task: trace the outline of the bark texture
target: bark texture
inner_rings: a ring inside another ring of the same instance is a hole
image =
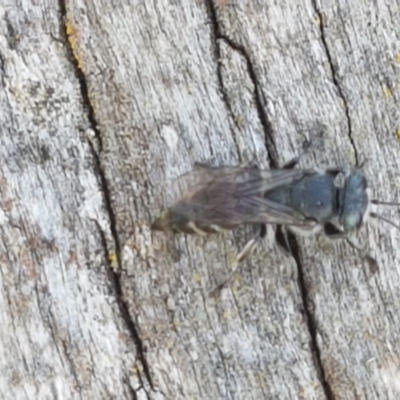
[[[400,319],[399,231],[383,223],[365,225],[359,237],[380,264],[375,273],[346,242],[331,242],[322,236],[296,239],[294,258],[277,252],[273,227],[268,227],[266,239],[219,298],[208,294],[232,269],[234,256],[254,233],[251,228],[209,237],[155,234],[150,231],[150,223],[173,194],[168,182],[189,170],[195,160],[216,165],[255,161],[265,168],[276,168],[300,153],[304,142],[323,133],[323,147],[300,165],[304,167],[364,164],[374,199],[400,199],[400,4],[392,0],[356,1],[151,0],[31,1],[2,0],[0,10],[0,398],[8,399],[384,399],[400,398]],[[395,222],[400,214],[385,210]]]

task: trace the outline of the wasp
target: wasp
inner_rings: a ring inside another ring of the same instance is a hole
[[[323,231],[325,235],[333,239],[340,238],[346,239],[352,246],[362,250],[352,239],[353,234],[360,229],[368,216],[381,219],[400,229],[388,219],[369,211],[371,204],[398,205],[398,203],[370,200],[367,180],[360,168],[336,167],[323,170],[293,168],[299,160],[295,158],[282,169],[260,169],[254,166],[232,166],[214,167],[203,164],[195,164],[193,170],[180,178],[187,182],[191,182],[185,195],[169,208],[163,211],[150,227],[154,230],[178,232],[203,235],[228,231],[246,224],[268,224],[281,225],[296,234],[307,235]],[[253,237],[236,258],[239,262],[251,251],[258,239]]]

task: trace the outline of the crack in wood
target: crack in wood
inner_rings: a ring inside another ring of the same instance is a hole
[[[359,165],[359,157],[357,148],[353,137],[352,124],[350,114],[349,105],[345,95],[340,84],[338,80],[337,73],[337,69],[334,64],[330,50],[327,41],[326,35],[323,15],[320,9],[318,8],[316,0],[312,0],[312,6],[319,19],[319,25],[321,42],[327,58],[332,78],[332,81],[336,88],[339,96],[343,103],[347,126],[347,134],[349,138],[355,157],[356,165]]]
[[[222,40],[234,50],[238,52],[245,60],[248,73],[251,80],[254,86],[254,98],[258,116],[264,131],[264,141],[268,156],[268,163],[271,168],[278,168],[277,155],[277,151],[274,139],[274,131],[265,109],[267,102],[259,84],[256,72],[250,57],[245,48],[225,35],[221,35],[220,38]]]
[[[254,98],[258,116],[264,131],[264,135],[265,145],[267,150],[268,162],[271,168],[278,168],[277,160],[277,152],[273,137],[274,132],[272,128],[272,125],[264,109],[267,102],[261,90],[259,90],[259,83],[250,57],[245,48],[231,39],[221,32],[213,0],[207,0],[206,5],[211,22],[214,38],[215,48],[214,50],[218,65],[217,69],[218,79],[224,102],[237,127],[239,128],[237,124],[225,90],[222,75],[221,63],[220,61],[221,55],[218,40],[222,40],[231,48],[242,56],[245,60],[248,73],[251,80],[254,86]]]
[[[220,29],[216,11],[213,0],[210,0],[206,3],[213,27],[213,31],[216,39],[222,40],[245,59],[248,73],[251,80],[254,86],[254,97],[258,115],[264,130],[265,145],[268,155],[268,162],[271,168],[279,168],[276,145],[273,138],[274,134],[272,125],[265,110],[267,102],[262,91],[250,56],[244,47],[223,34]],[[311,350],[313,354],[314,362],[324,393],[327,399],[332,400],[334,399],[332,388],[326,378],[324,368],[321,357],[321,351],[318,345],[317,338],[317,330],[315,317],[311,309],[308,307],[309,299],[304,270],[301,261],[299,247],[296,238],[293,234],[288,233],[288,237],[291,253],[295,260],[298,271],[298,284],[301,296],[309,333],[311,340]],[[321,35],[332,73],[333,81],[344,104],[348,128],[348,134],[354,150],[356,161],[358,165],[358,154],[352,136],[352,129],[348,104],[343,92],[337,80],[335,71],[324,34],[325,34],[323,26],[321,21]],[[312,0],[317,13],[321,18],[321,14],[316,5],[316,0]],[[266,227],[262,227],[260,233],[261,236]]]
[[[219,25],[216,16],[216,12],[214,7],[212,1],[207,1],[206,5],[211,22],[211,26],[212,28],[214,57],[216,61],[217,69],[217,78],[220,92],[222,96],[222,100],[225,106],[228,111],[228,113],[237,129],[240,130],[238,119],[236,118],[229,100],[229,97],[226,91],[225,86],[223,79],[222,67],[221,58],[221,52],[218,40],[220,36]],[[232,132],[233,139],[235,143],[239,161],[242,162],[239,146],[236,137],[235,132]]]
[[[136,328],[135,323],[130,315],[128,302],[124,300],[124,297],[121,282],[121,273],[120,256],[117,252],[117,260],[118,268],[116,269],[111,265],[107,241],[105,234],[96,220],[93,220],[98,230],[100,236],[100,240],[105,253],[104,257],[105,257],[107,265],[107,271],[109,279],[112,284],[118,306],[122,317],[126,325],[132,339],[135,344],[137,350],[138,356],[143,368],[144,374],[146,377],[152,390],[154,390],[154,388],[148,364],[144,354],[145,353],[143,343]],[[139,369],[138,371],[139,382],[140,380],[143,384]]]
[[[311,349],[313,353],[314,363],[325,395],[328,400],[334,400],[334,395],[330,384],[326,378],[325,371],[321,356],[321,351],[318,344],[317,337],[317,326],[315,316],[312,309],[309,306],[310,301],[308,293],[309,293],[305,279],[304,267],[301,261],[301,255],[298,243],[295,235],[290,232],[287,232],[287,236],[289,249],[296,263],[298,271],[298,284],[303,305],[303,308],[307,325],[311,340]]]
[[[5,87],[5,75],[6,77],[5,62],[4,57],[0,52],[0,66],[1,78],[0,78],[3,88]]]
[[[129,376],[126,376],[124,380],[124,382],[128,389],[128,391],[132,400],[137,400],[138,398],[138,397],[135,390],[134,390],[130,384]]]
[[[81,96],[82,96],[82,104],[86,111],[90,125],[94,132],[98,144],[99,152],[101,152],[103,148],[101,133],[98,128],[93,107],[90,102],[88,89],[85,76],[80,66],[80,63],[76,54],[76,50],[72,44],[71,37],[72,35],[67,26],[67,13],[65,0],[59,0],[60,14],[61,14],[60,23],[60,33],[66,48],[68,58],[72,65],[76,77],[79,83]]]
[[[132,339],[136,347],[138,356],[143,368],[144,374],[152,390],[154,390],[153,384],[148,363],[145,357],[143,343],[140,337],[134,321],[129,312],[129,305],[124,299],[121,281],[121,272],[120,244],[117,229],[116,218],[112,207],[111,194],[108,185],[105,172],[103,171],[99,155],[103,148],[101,134],[98,128],[94,110],[90,102],[88,89],[85,76],[79,65],[79,60],[77,60],[69,38],[66,23],[66,18],[67,14],[66,5],[64,0],[59,0],[60,14],[60,30],[66,46],[68,55],[79,83],[83,104],[87,112],[89,122],[98,142],[98,153],[92,141],[88,140],[89,147],[93,156],[95,171],[99,179],[99,183],[104,197],[105,208],[109,218],[110,228],[115,248],[118,270],[114,269],[110,262],[109,254],[106,237],[99,224],[95,221],[100,234],[108,268],[108,276],[113,286],[118,306],[122,317],[126,325]]]

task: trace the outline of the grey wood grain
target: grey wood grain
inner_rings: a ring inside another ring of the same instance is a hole
[[[347,243],[331,242],[322,237],[299,239],[296,257],[286,257],[276,250],[273,227],[268,227],[265,240],[243,266],[230,286],[214,299],[208,293],[232,271],[234,256],[258,229],[244,228],[231,233],[203,237],[154,233],[149,227],[164,205],[176,198],[171,182],[198,161],[216,165],[255,161],[265,168],[277,167],[300,153],[304,141],[322,134],[324,144],[301,163],[301,167],[364,164],[375,199],[400,199],[398,178],[399,158],[399,4],[381,0],[368,4],[339,2],[184,1],[115,1],[20,3],[8,0],[0,6],[0,153],[0,269],[2,288],[0,293],[1,339],[0,373],[2,398],[233,399],[396,399],[399,395],[399,323],[397,306],[400,296],[398,231],[380,222],[367,224],[359,235],[380,266],[374,274]],[[384,209],[395,222],[399,213]]]

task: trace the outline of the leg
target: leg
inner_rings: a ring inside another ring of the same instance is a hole
[[[292,255],[292,247],[290,244],[290,239],[289,234],[292,234],[296,236],[301,236],[305,237],[316,234],[320,232],[323,227],[314,220],[309,219],[304,224],[300,226],[292,225],[278,225],[275,236],[276,241],[279,249],[286,255]]]
[[[281,167],[284,169],[293,169],[300,161],[303,158],[309,153],[311,146],[310,147],[305,149],[299,156],[295,157],[287,162]]]
[[[221,283],[208,294],[212,297],[217,297],[220,293],[223,288],[227,286],[228,283],[232,280],[235,275],[239,270],[240,265],[247,256],[251,253],[264,237],[265,233],[263,235],[263,228],[260,234],[254,237],[248,241],[244,247],[237,256],[234,267],[232,271],[225,280]]]
[[[279,250],[286,256],[291,256],[291,250],[287,235],[287,233],[285,229],[282,225],[277,225],[277,227],[275,233],[275,240],[277,244]]]
[[[244,162],[240,163],[239,166],[239,167],[244,168],[255,169],[259,169],[259,166],[256,160],[251,160],[253,161]]]
[[[282,168],[285,169],[292,169],[298,164],[301,157],[302,156],[300,156],[292,159],[285,163]]]
[[[346,173],[346,168],[342,167],[330,167],[332,168],[327,168],[325,171],[326,173],[335,177],[339,174],[341,173],[344,174]]]
[[[346,240],[351,246],[359,251],[360,257],[361,259],[366,261],[369,267],[369,268],[371,275],[375,274],[379,269],[379,266],[377,260],[370,255],[367,250],[365,246],[362,246],[353,239],[348,237]]]
[[[333,224],[329,222],[328,222],[324,224],[323,228],[324,230],[324,234],[329,238],[333,240],[340,239],[345,239],[347,238],[347,234],[338,228]]]
[[[321,143],[322,137],[322,131],[318,138],[305,139],[302,145],[302,151],[299,156],[296,157],[290,160],[284,164],[282,168],[285,169],[293,169],[299,162],[299,161],[307,155],[315,148],[322,147],[320,141]]]
[[[326,236],[333,240],[342,239],[346,240],[348,244],[359,252],[361,258],[367,262],[369,266],[369,269],[372,275],[378,271],[379,267],[377,262],[368,252],[365,246],[360,245],[359,243],[354,240],[354,238],[349,237],[346,233],[340,230],[331,223],[326,223],[324,226],[324,231]]]
[[[347,241],[351,246],[361,252],[365,252],[365,246],[361,246],[356,240],[348,235],[348,233],[344,232],[338,228],[333,224],[328,222],[329,223],[325,223],[324,228],[324,232],[327,237],[332,240],[343,239]]]

